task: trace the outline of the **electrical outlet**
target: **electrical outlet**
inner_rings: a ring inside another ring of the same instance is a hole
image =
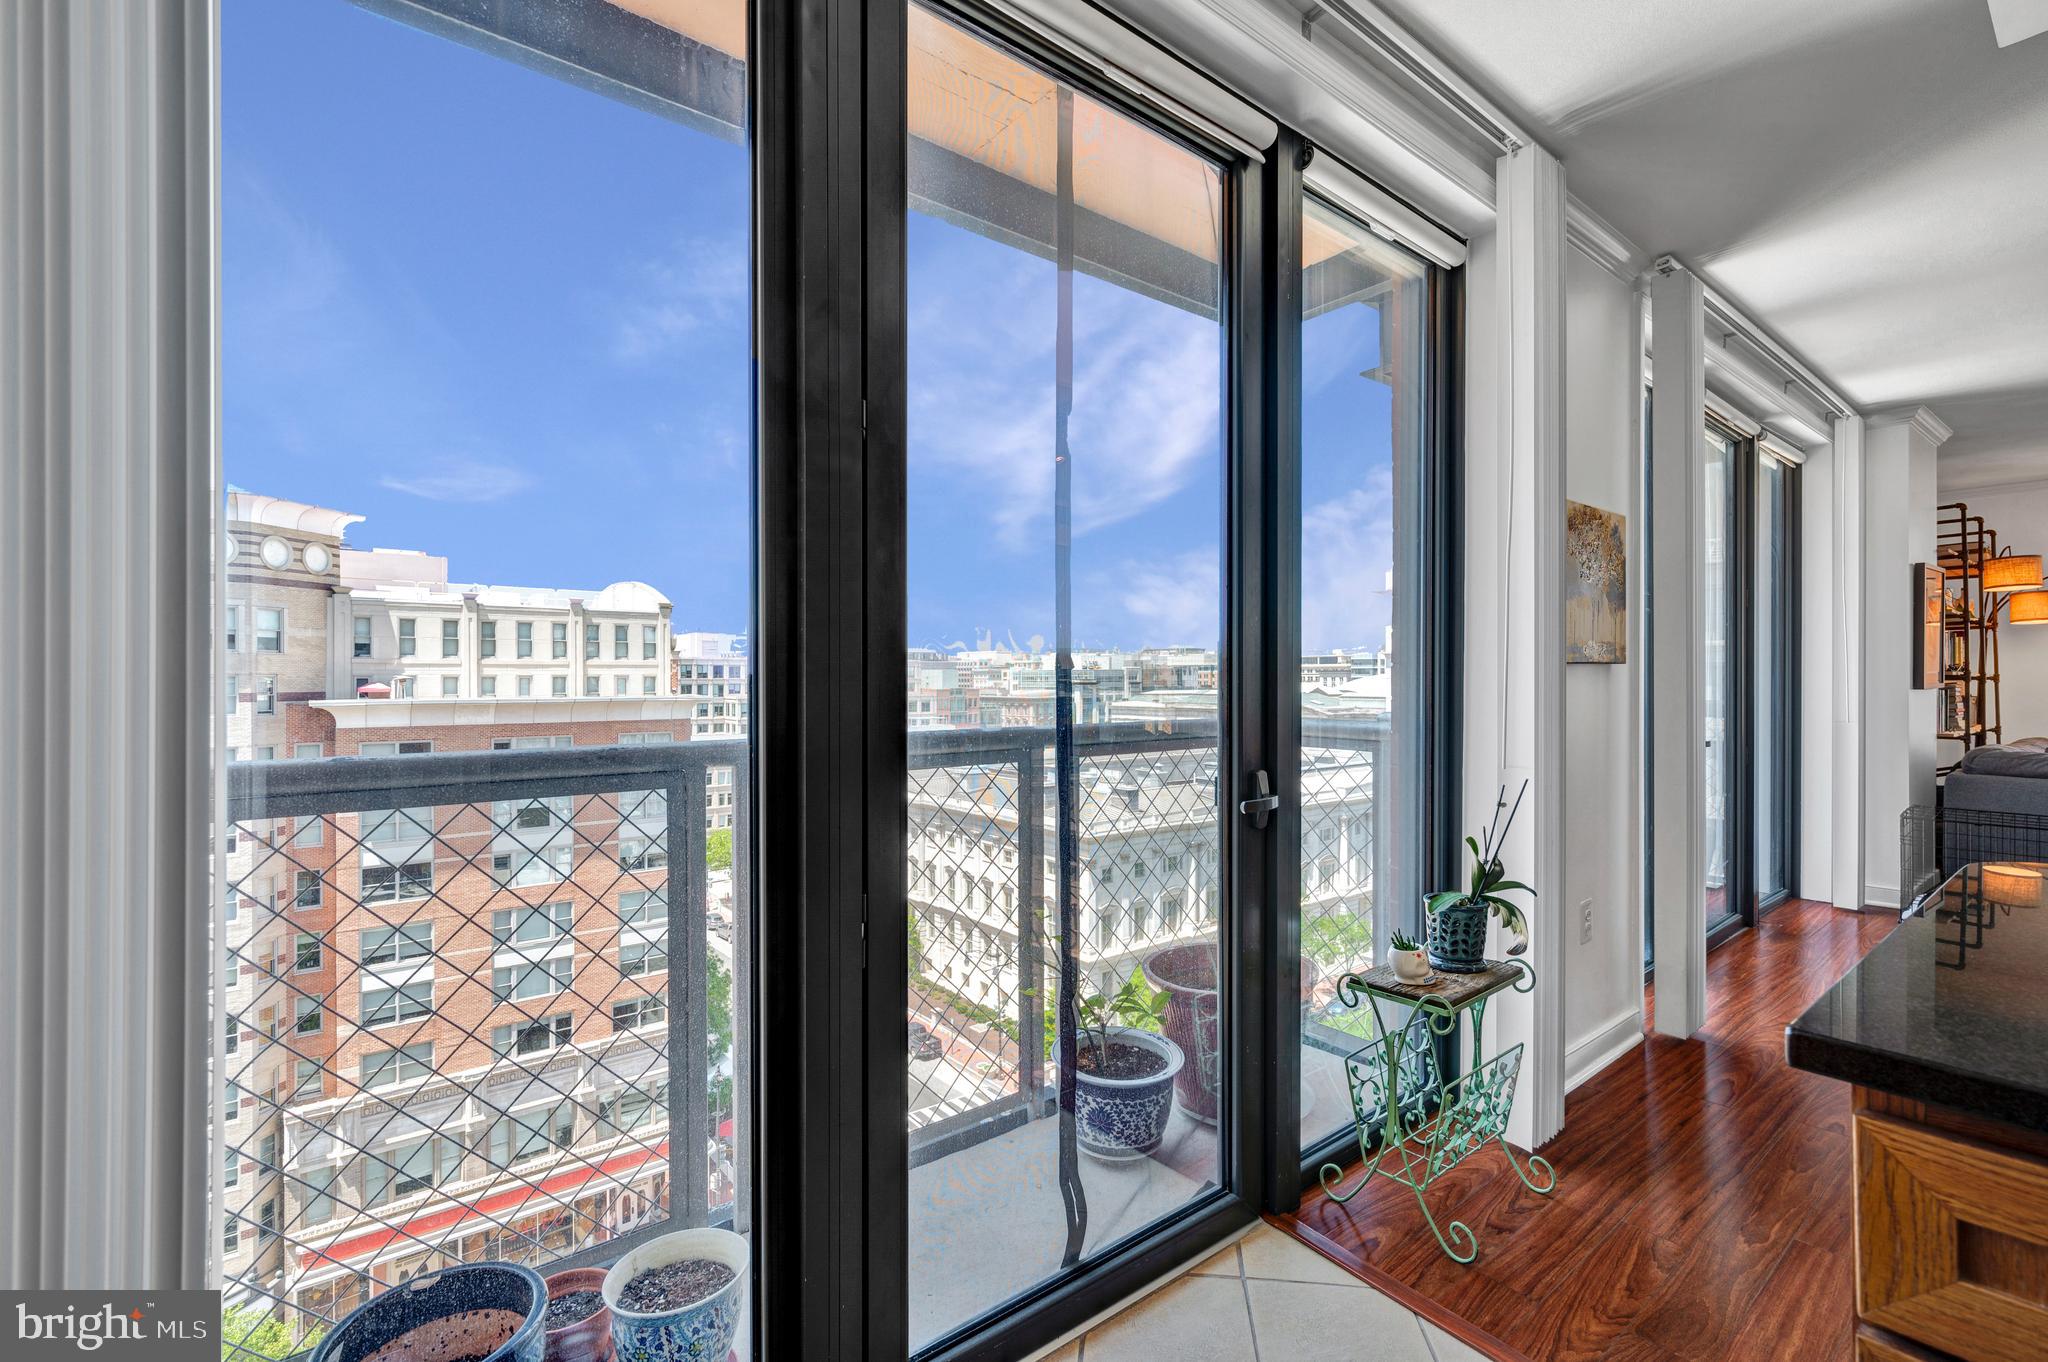
[[[1593,902],[1590,897],[1580,900],[1580,944],[1590,944],[1593,938]]]

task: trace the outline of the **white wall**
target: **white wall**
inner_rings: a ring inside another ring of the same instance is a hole
[[[2048,623],[2013,626],[2002,625],[1998,635],[2002,678],[2000,690],[2004,740],[2048,735]],[[1954,490],[1937,494],[1937,502],[1962,501],[1999,533],[2002,545],[2009,544],[2021,552],[2048,552],[2048,479],[2022,484]],[[1956,744],[1940,744],[1939,757],[1952,762],[1959,752]]]
[[[1631,639],[1626,663],[1580,664],[1565,667],[1563,899],[1548,910],[1564,914],[1564,992],[1567,1086],[1574,1086],[1641,1039],[1643,992],[1641,942],[1642,903],[1637,875],[1640,651],[1643,520],[1638,507],[1641,369],[1633,312],[1637,305],[1634,287],[1575,250],[1567,254],[1565,273],[1565,496],[1627,516]],[[1589,899],[1594,918],[1591,941],[1580,941],[1582,905]]]
[[[1835,454],[1831,445],[1810,448],[1799,472],[1800,521],[1794,532],[1799,536],[1798,720],[1801,752],[1798,759],[1795,839],[1797,850],[1796,876],[1790,891],[1797,897],[1833,902],[1834,748],[1836,737],[1836,668],[1852,665],[1836,649],[1833,613],[1839,557],[1835,543]]]
[[[1938,690],[1914,688],[1915,608],[1913,565],[1935,561],[1935,458],[1947,431],[1922,410],[1870,417],[1865,433],[1865,657],[1863,730],[1865,797],[1864,899],[1867,904],[1894,907],[1898,904],[1899,819],[1908,806],[1933,802]]]

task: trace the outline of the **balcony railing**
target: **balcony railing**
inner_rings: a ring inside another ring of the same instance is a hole
[[[751,898],[748,743],[741,741],[256,763],[231,767],[225,1124],[230,1162],[222,1252],[229,1298],[274,1309],[302,1342],[378,1289],[445,1262],[504,1257],[543,1267],[602,1260],[674,1224],[747,1224]],[[915,731],[909,738],[911,988],[905,1009],[933,1040],[911,1056],[910,1159],[928,1165],[1052,1112],[1055,1090],[1045,1043],[1055,828],[1051,729]],[[1076,730],[1082,970],[1091,986],[1115,986],[1158,948],[1217,937],[1221,894],[1215,724],[1086,725]],[[1375,797],[1384,727],[1378,720],[1308,720],[1303,764],[1304,930],[1325,979],[1372,956],[1373,860],[1387,801]],[[728,767],[736,815],[730,871],[706,866],[706,781]]]

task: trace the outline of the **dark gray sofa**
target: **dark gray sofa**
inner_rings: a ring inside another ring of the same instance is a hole
[[[1941,805],[1948,811],[1970,810],[2048,816],[2048,738],[2025,738],[2009,744],[1973,749],[1964,756],[1959,768],[1946,778]]]

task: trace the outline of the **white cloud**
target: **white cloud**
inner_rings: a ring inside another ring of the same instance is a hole
[[[1147,562],[1129,562],[1116,575],[1115,595],[1136,631],[1132,646],[1216,646],[1221,628],[1219,550],[1212,545]]]
[[[621,362],[639,363],[663,354],[700,327],[728,319],[747,302],[747,263],[743,253],[733,250],[731,242],[692,237],[678,242],[667,255],[642,262],[631,274],[624,296],[614,302],[612,353]]]
[[[1393,551],[1391,471],[1382,466],[1375,469],[1363,485],[1304,509],[1302,536],[1303,554],[1302,642],[1306,650],[1380,645],[1390,609],[1385,576]]]
[[[476,504],[499,501],[530,489],[537,481],[526,471],[506,465],[458,457],[438,459],[430,466],[405,476],[384,475],[377,480],[382,488],[436,502]]]

